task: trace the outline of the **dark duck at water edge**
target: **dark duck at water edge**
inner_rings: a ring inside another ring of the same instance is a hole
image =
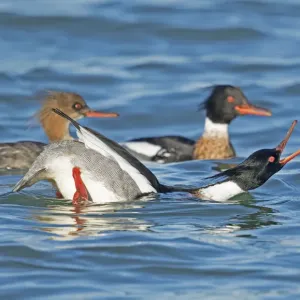
[[[145,195],[158,193],[181,192],[189,193],[204,200],[225,201],[237,195],[256,188],[264,184],[269,178],[280,170],[287,163],[295,157],[300,154],[300,150],[281,160],[281,155],[298,121],[294,121],[283,141],[276,148],[259,150],[250,155],[247,159],[237,166],[206,179],[208,183],[196,188],[190,188],[172,187],[161,184],[153,173],[144,165],[119,144],[88,128],[82,126],[59,110],[54,110],[57,114],[69,120],[76,128],[79,141],[63,141],[48,145],[35,161],[32,166],[22,179],[13,188],[14,193],[41,180],[48,180],[54,183],[64,198],[73,200],[76,205],[82,201],[89,201],[95,203],[104,203],[120,201],[131,201]]]
[[[160,163],[167,163],[174,162],[197,159],[228,159],[237,156],[231,143],[228,128],[229,124],[238,116],[247,115],[271,116],[271,111],[266,109],[255,106],[250,103],[240,88],[229,85],[219,85],[214,87],[210,95],[200,107],[206,109],[206,116],[203,135],[196,141],[180,136],[171,136],[151,137],[134,139],[121,144],[135,156],[141,160],[150,161],[154,161]]]
[[[49,91],[47,94],[40,110],[36,115],[38,118],[50,142],[55,142],[63,140],[72,140],[69,130],[69,121],[60,117],[51,110],[54,108],[58,108],[76,120],[85,117],[116,117],[119,115],[115,113],[100,112],[91,110],[83,98],[79,94],[68,92],[61,92]],[[29,169],[32,164],[37,157],[43,150],[46,144],[41,142],[31,141],[18,141],[20,142],[8,143],[0,143],[0,169],[12,169],[25,170]]]

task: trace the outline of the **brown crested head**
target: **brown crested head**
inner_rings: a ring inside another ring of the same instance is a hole
[[[51,142],[66,139],[72,139],[69,133],[69,122],[66,120],[58,117],[57,114],[53,113],[52,109],[57,108],[59,109],[72,118],[76,120],[85,117],[118,117],[118,113],[109,113],[91,110],[83,98],[78,94],[70,92],[64,92],[48,91],[41,108],[37,115],[38,118],[48,137]]]
[[[201,107],[206,108],[207,116],[213,123],[228,124],[234,119],[238,116],[243,115],[252,115],[267,116],[271,116],[271,111],[267,109],[252,105],[247,98],[241,89],[237,87],[230,85],[216,85],[213,89],[210,95]]]

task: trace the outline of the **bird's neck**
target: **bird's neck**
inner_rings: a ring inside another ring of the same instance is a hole
[[[74,139],[70,136],[69,127],[69,122],[59,116],[58,116],[52,112],[49,112],[48,114],[43,117],[40,121],[43,128],[49,140],[49,142],[55,142],[63,140],[70,140]]]
[[[228,124],[219,123],[215,123],[211,121],[208,117],[206,117],[203,135],[199,138],[195,145],[193,156],[194,159],[221,159],[230,158],[235,156],[234,150],[231,145],[230,140],[228,128]]]
[[[217,183],[213,185],[209,185],[198,189],[199,190],[195,190],[193,194],[203,200],[225,201],[237,195],[245,192],[238,184],[233,181],[222,181],[224,182]]]
[[[211,120],[210,118],[206,117],[205,121],[204,130],[202,137],[209,138],[225,138],[229,139],[228,126],[228,124],[224,123],[216,123],[212,121]]]

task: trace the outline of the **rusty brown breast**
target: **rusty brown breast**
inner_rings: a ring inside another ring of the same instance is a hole
[[[204,137],[202,136],[196,143],[194,148],[193,155],[193,159],[202,159],[200,160],[209,159],[227,159],[235,157],[236,155],[235,151],[231,143],[230,144],[229,136],[215,137]]]

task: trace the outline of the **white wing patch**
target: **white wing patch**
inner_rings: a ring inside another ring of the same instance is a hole
[[[139,154],[141,154],[151,158],[152,157],[153,157],[162,149],[160,146],[151,144],[152,143],[144,142],[125,142],[127,143],[123,143],[122,145],[135,152]]]
[[[92,149],[97,152],[105,156],[105,157],[109,157],[115,160],[119,164],[120,168],[128,173],[136,183],[142,193],[146,193],[157,192],[155,188],[151,184],[148,179],[144,176],[135,168],[122,157],[93,134],[81,126],[80,125],[80,130],[77,130],[77,135],[80,141],[84,143],[86,147]]]

